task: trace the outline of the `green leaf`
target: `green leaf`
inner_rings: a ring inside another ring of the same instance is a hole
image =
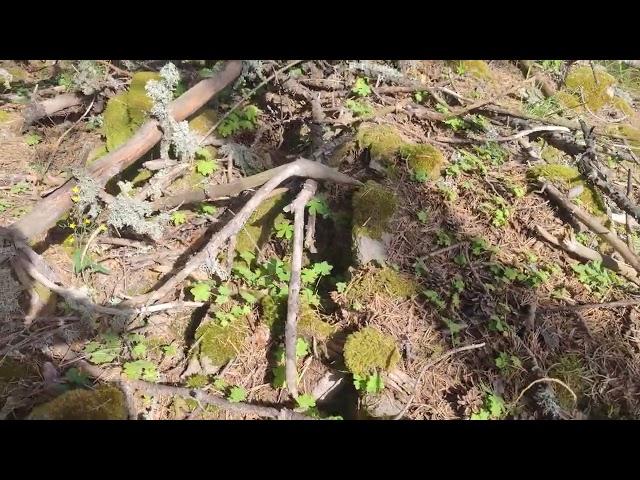
[[[272,369],[272,371],[274,378],[272,383],[273,387],[277,389],[281,388],[285,388],[286,384],[285,367],[284,365],[278,365]]]
[[[347,284],[344,282],[337,282],[336,285],[336,290],[338,293],[342,293],[346,290]]]
[[[316,406],[316,402],[312,395],[308,394],[304,394],[297,397],[296,398],[296,402],[299,408],[305,411]]]
[[[332,266],[325,261],[321,262],[314,265],[314,271],[318,273],[320,276],[329,275],[333,268],[333,266]]]
[[[177,211],[172,213],[171,218],[172,221],[175,226],[180,225],[186,223],[186,214],[183,212]]]
[[[331,213],[329,208],[326,202],[323,198],[317,196],[311,199],[307,205],[310,214],[315,215],[320,215],[324,218],[327,218]]]
[[[367,83],[366,79],[362,78],[357,78],[355,83],[352,89],[352,92],[362,97],[369,95],[371,92],[371,88]]]
[[[199,147],[196,151],[196,156],[197,158],[201,158],[205,160],[214,160],[214,159],[213,155],[209,149],[204,147]]]
[[[145,358],[147,351],[147,346],[143,343],[139,343],[132,348],[132,354],[135,359]]]
[[[299,358],[305,357],[309,352],[309,345],[306,340],[302,338],[298,338],[296,344],[296,357]]]
[[[384,388],[384,384],[382,378],[379,373],[376,372],[368,377],[366,381],[366,392],[374,394],[381,392]]]
[[[308,305],[313,306],[319,306],[320,304],[320,299],[318,295],[310,289],[306,288],[300,293],[302,293],[303,299]]]
[[[103,336],[102,342],[94,341],[91,342],[86,345],[84,350],[90,362],[98,364],[110,363],[118,356],[122,347],[121,340],[117,337],[115,337],[115,341],[111,336]]]
[[[318,276],[317,272],[312,268],[304,268],[301,272],[301,279],[304,284],[311,284],[315,282]]]
[[[203,160],[197,160],[195,164],[196,166],[196,171],[204,176],[208,176],[213,173],[218,169],[217,161],[210,159],[212,160],[201,159]]]
[[[256,257],[251,251],[245,250],[241,252],[240,253],[240,257],[247,263],[248,267]]]
[[[237,387],[232,387],[229,393],[228,400],[233,403],[236,403],[241,402],[245,400],[247,396],[247,393],[245,389],[241,387],[235,386]]]
[[[211,215],[215,213],[217,211],[217,207],[212,205],[202,204],[200,208],[202,213]]]
[[[169,357],[175,356],[177,354],[177,350],[175,346],[172,343],[171,345],[167,345],[162,347],[163,353]]]
[[[254,304],[257,300],[257,298],[253,295],[247,291],[241,290],[240,295],[244,300],[250,304]]]
[[[488,398],[488,405],[490,414],[492,418],[499,418],[502,416],[504,409],[504,403],[503,399],[499,396],[495,394],[491,394]]]
[[[107,274],[111,272],[101,264],[94,262],[90,257],[88,253],[82,258],[83,249],[76,249],[72,256],[74,273],[79,273],[86,269],[88,269],[93,272],[97,272]]]
[[[34,133],[31,133],[25,136],[25,143],[30,146],[32,146],[36,145],[40,143],[42,139],[39,135]]]
[[[197,282],[190,290],[190,292],[193,296],[195,301],[202,302],[207,302],[211,294],[211,287],[208,283],[202,282]]]
[[[422,210],[418,212],[417,215],[418,218],[421,223],[426,224],[428,220],[428,215],[426,211]]]
[[[286,219],[275,225],[276,233],[277,238],[284,238],[288,240],[292,238],[293,234],[294,228],[290,221]]]
[[[140,379],[152,382],[156,381],[158,377],[158,373],[156,365],[146,360],[138,360],[133,362],[128,362],[124,364],[124,373],[129,379],[136,380]]]
[[[80,386],[87,386],[91,383],[89,377],[84,373],[78,369],[74,367],[75,368],[71,368],[65,372],[65,378],[68,383],[74,384]]]
[[[213,383],[214,387],[219,390],[222,391],[226,389],[228,385],[226,381],[224,379],[220,378],[216,378]]]

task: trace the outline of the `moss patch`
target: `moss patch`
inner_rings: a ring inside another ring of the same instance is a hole
[[[616,84],[616,79],[611,75],[601,66],[597,66],[593,69],[589,66],[578,66],[571,69],[566,78],[565,83],[567,91],[578,99],[584,99],[584,103],[594,112],[611,102],[613,97],[611,88]]]
[[[33,420],[126,420],[128,415],[126,407],[124,394],[116,387],[110,385],[106,385],[93,390],[78,389],[66,392],[48,403],[36,407],[28,418]]]
[[[155,72],[136,72],[131,81],[129,90],[127,94],[127,101],[130,118],[134,127],[140,126],[146,118],[147,114],[153,105],[153,100],[146,94],[145,85],[150,80],[154,80],[159,81],[161,77],[159,73]]]
[[[575,354],[567,354],[559,357],[559,362],[550,369],[550,376],[560,379],[570,387],[579,399],[584,390],[584,378],[586,370],[579,355]],[[572,395],[562,386],[553,384],[553,388],[555,392],[558,403],[564,410],[572,410],[576,406]]]
[[[584,187],[583,191],[576,199],[586,210],[595,215],[603,215],[606,211],[602,200],[599,194],[593,189],[586,185],[579,172],[576,168],[561,164],[547,164],[530,168],[527,172],[527,176],[531,179],[536,181],[538,177],[543,177],[566,191],[580,185]]]
[[[236,252],[250,251],[254,253],[268,241],[274,231],[274,226],[278,219],[282,214],[282,210],[286,203],[286,198],[284,193],[269,198],[262,203],[251,216],[243,228],[238,234],[236,240]]]
[[[314,309],[301,299],[300,304],[300,315],[298,321],[298,335],[309,337],[314,337],[319,340],[326,340],[336,329],[330,324],[322,320],[320,314]],[[286,298],[278,301],[271,296],[267,295],[260,299],[262,314],[261,319],[271,330],[275,334],[282,333],[286,319],[287,302]]]
[[[189,121],[189,125],[192,130],[204,136],[218,121],[218,116],[216,112],[212,109],[206,109]]]
[[[445,160],[441,151],[431,145],[425,144],[419,144],[417,145],[406,145],[400,148],[400,152],[403,157],[407,159],[409,167],[418,178],[434,180],[440,177],[442,166]]]
[[[390,370],[397,365],[400,357],[395,341],[392,337],[383,334],[371,327],[367,327],[348,336],[344,348],[344,358],[346,367],[354,374],[362,376],[366,376],[380,370]]]
[[[368,148],[370,152],[372,160],[379,162],[385,166],[389,166],[395,163],[395,157],[398,151],[405,143],[405,142],[396,130],[392,127],[384,125],[367,125],[359,128],[356,137],[359,147],[363,149]]]
[[[200,356],[206,357],[216,366],[221,366],[235,357],[242,348],[249,331],[247,323],[244,318],[240,318],[223,327],[219,324],[212,321],[201,325],[196,331],[195,337],[200,346],[199,349]]]
[[[465,72],[479,79],[492,79],[493,75],[489,66],[485,61],[481,60],[464,60],[460,62]]]
[[[609,125],[607,128],[607,133],[619,135],[625,138],[636,154],[640,154],[640,129],[628,124],[624,124],[620,125]]]
[[[418,285],[410,276],[402,274],[388,267],[368,271],[363,275],[353,280],[348,286],[345,294],[348,301],[352,303],[357,301],[361,303],[365,303],[371,299],[376,294],[382,294],[392,298],[407,298],[418,293]]]
[[[382,235],[388,228],[388,224],[397,207],[397,199],[394,193],[376,182],[368,181],[353,195],[353,233],[356,235],[365,235],[374,239],[380,239]]]

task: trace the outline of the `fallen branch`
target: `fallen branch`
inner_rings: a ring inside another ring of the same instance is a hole
[[[482,343],[459,347],[448,351],[437,358],[428,362],[421,370],[417,380],[416,381],[414,390],[403,409],[394,418],[394,420],[400,420],[406,414],[418,392],[422,378],[428,369],[440,362],[453,355],[461,352],[485,347],[485,342]]]
[[[301,283],[301,276],[304,230],[304,218],[306,205],[315,194],[318,183],[312,180],[305,182],[298,196],[284,211],[294,211],[294,226],[291,265],[291,272],[288,292],[287,315],[285,330],[285,374],[288,390],[295,399],[298,395],[297,387],[298,377],[296,367],[296,354],[297,324]]]
[[[202,250],[193,256],[180,271],[170,278],[158,289],[152,292],[128,300],[129,305],[154,302],[168,294],[209,258],[216,258],[218,252],[228,239],[239,232],[253,212],[272,191],[281,183],[291,177],[305,177],[353,185],[360,185],[360,182],[331,168],[302,158],[288,164],[260,188],[235,216],[219,231],[214,234]]]
[[[596,218],[592,216],[571,202],[563,193],[550,183],[545,182],[542,188],[556,203],[574,216],[581,222],[613,247],[622,257],[626,262],[638,272],[640,272],[640,260],[615,233],[608,229]]]
[[[572,236],[567,236],[560,240],[541,226],[536,225],[536,229],[539,235],[545,240],[555,246],[585,261],[599,261],[607,268],[618,273],[634,284],[640,285],[640,278],[635,270],[627,264],[620,262],[608,255],[603,255],[596,251],[581,244]]]
[[[97,160],[88,169],[89,173],[100,186],[104,186],[109,179],[131,165],[158,143],[163,136],[156,120],[148,120],[140,128],[135,135],[116,150]],[[32,238],[51,228],[64,213],[73,206],[71,189],[75,186],[76,182],[71,180],[47,197],[36,204],[32,211],[13,224],[13,228],[26,238]],[[241,73],[241,61],[230,61],[225,66],[216,76],[201,81],[169,105],[170,114],[178,121],[182,121],[202,107],[212,97],[228,85]]]
[[[68,108],[82,104],[84,101],[84,97],[76,94],[62,94],[53,98],[29,104],[23,111],[22,115],[24,119],[24,127],[27,127],[41,119],[52,115],[58,112]]]
[[[565,305],[558,306],[544,307],[544,310],[549,311],[554,311],[577,310],[579,311],[584,310],[604,308],[613,308],[626,307],[640,305],[640,299],[631,299],[627,300],[624,300],[608,302],[587,304]]]

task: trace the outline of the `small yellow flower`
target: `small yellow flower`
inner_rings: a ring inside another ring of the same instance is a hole
[[[78,187],[77,185],[73,187],[71,191],[76,194],[80,193],[81,190],[79,186]]]
[[[80,197],[77,195],[73,196],[72,195],[71,200],[75,203],[76,203],[80,201]]]
[[[85,220],[84,218],[84,223],[85,225],[89,225],[91,222],[91,220],[87,218]]]
[[[75,229],[77,225],[74,223],[70,223],[69,226],[69,228],[74,229]]]
[[[101,231],[107,231],[107,229],[106,225],[102,224],[102,226],[101,224],[99,228],[100,230]]]

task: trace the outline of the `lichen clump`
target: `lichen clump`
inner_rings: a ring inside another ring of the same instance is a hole
[[[617,83],[615,78],[611,75],[603,68],[597,65],[593,69],[589,66],[579,66],[571,69],[566,78],[565,83],[568,92],[574,95],[579,99],[583,99],[587,107],[595,112],[611,102],[613,95],[613,86]]]
[[[590,187],[586,185],[579,172],[576,168],[561,164],[547,164],[533,167],[528,170],[527,175],[530,179],[536,180],[540,177],[544,178],[565,191],[578,186],[582,186],[585,190],[575,199],[591,213],[595,215],[601,215],[605,213],[605,208],[602,199],[596,191]]]
[[[48,403],[38,406],[31,413],[28,419],[35,420],[126,420],[128,415],[126,407],[124,394],[116,387],[109,385],[105,385],[93,390],[76,389],[64,393]]]
[[[195,337],[199,344],[199,353],[201,357],[206,357],[216,366],[221,366],[235,357],[240,352],[249,333],[249,329],[245,318],[240,318],[223,327],[218,323],[211,321],[200,326],[196,331]]]
[[[353,195],[353,227],[355,235],[365,235],[374,239],[381,239],[384,232],[388,231],[388,224],[397,207],[397,199],[394,193],[381,185],[373,181],[368,181]]]
[[[366,327],[359,331],[349,335],[345,343],[344,350],[344,355],[345,365],[351,373],[362,376],[366,376],[380,370],[388,371],[397,365],[400,357],[396,343],[392,337],[383,334],[377,330],[371,327]]]
[[[356,302],[364,303],[370,300],[376,294],[381,294],[393,298],[407,298],[418,293],[418,285],[408,276],[398,272],[388,267],[371,270],[353,280],[348,286],[345,294],[347,299],[351,302]]]
[[[401,155],[407,159],[409,167],[418,178],[434,180],[440,177],[442,166],[445,160],[441,151],[431,145],[425,144],[417,145],[406,145],[400,148]]]
[[[393,127],[382,125],[370,125],[363,126],[357,131],[356,139],[361,149],[368,148],[372,159],[378,162],[385,166],[389,166],[393,164],[397,153],[406,143]]]

